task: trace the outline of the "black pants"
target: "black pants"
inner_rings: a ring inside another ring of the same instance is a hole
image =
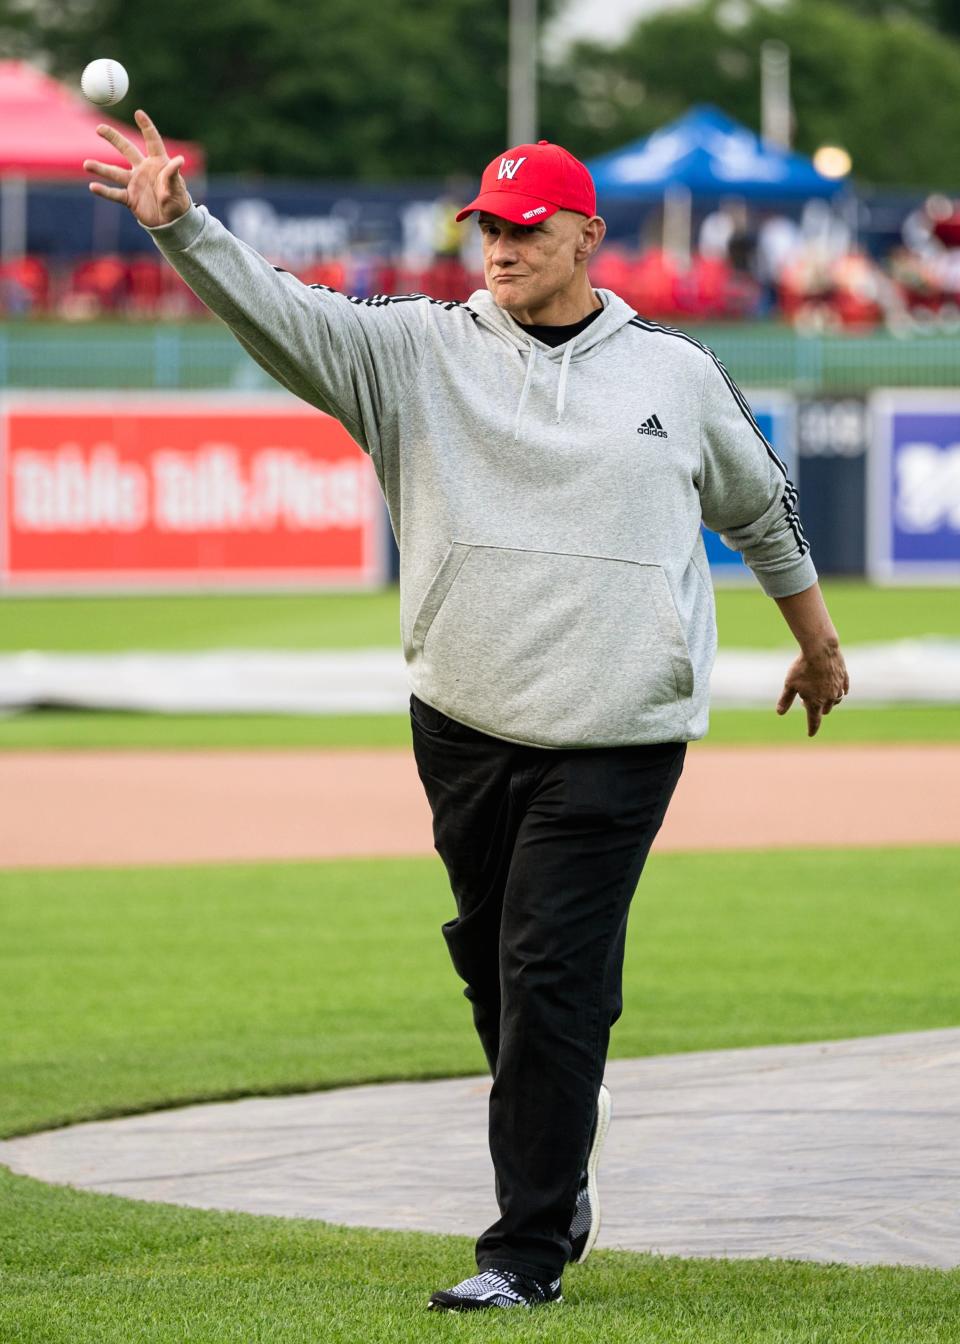
[[[509,1268],[542,1279],[558,1278],[570,1254],[568,1232],[589,1145],[610,1032],[622,1009],[621,978],[628,909],[646,858],[681,773],[685,749],[682,743],[597,749],[555,750],[515,745],[468,728],[412,697],[411,712],[415,760],[432,810],[435,846],[448,871],[458,915],[442,927],[454,965],[462,979],[494,1081],[490,1099],[489,1134],[501,1217],[476,1243],[480,1268]]]

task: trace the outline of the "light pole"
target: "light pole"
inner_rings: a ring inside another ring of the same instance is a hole
[[[537,135],[537,0],[510,0],[509,16],[508,125],[508,142],[510,146],[535,142]]]
[[[790,65],[790,50],[782,41],[768,40],[761,43],[761,102],[762,138],[768,144],[787,149],[791,146]]]

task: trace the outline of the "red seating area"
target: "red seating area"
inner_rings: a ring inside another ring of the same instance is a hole
[[[0,314],[45,312],[49,309],[51,286],[50,271],[44,262],[36,257],[25,257],[0,263]]]
[[[101,255],[56,268],[37,255],[0,263],[0,316],[51,316],[80,321],[107,315],[156,320],[207,317],[207,309],[159,256]],[[897,314],[925,308],[937,313],[944,304],[954,314],[960,297],[960,269],[944,275],[905,250],[893,256],[888,272],[858,253],[839,258],[828,267],[812,267],[800,261],[783,269],[776,313],[799,326],[840,327],[872,326]],[[703,320],[735,320],[757,314],[761,299],[760,286],[719,259],[695,255],[687,267],[658,247],[637,254],[609,244],[600,252],[590,271],[594,285],[612,290],[644,316],[681,323]],[[455,258],[439,258],[427,266],[413,270],[378,258],[362,257],[317,262],[297,272],[302,281],[353,294],[425,293],[439,299],[464,300],[484,281]]]
[[[23,316],[53,316],[71,320],[87,320],[103,316],[126,316],[157,319],[208,316],[206,308],[161,257],[101,255],[58,267],[35,255],[0,264],[0,317]],[[317,263],[296,272],[303,283],[323,285],[344,293],[426,293],[436,297],[463,300],[482,283],[482,277],[469,274],[459,261],[440,259],[425,269],[409,270],[375,258],[359,264],[346,260]]]
[[[695,320],[741,318],[755,312],[759,299],[759,289],[755,282],[738,274],[724,262],[708,257],[694,256],[685,268],[670,254],[660,249],[649,249],[638,256],[610,247],[602,250],[591,268],[591,278],[596,286],[613,290],[639,312],[651,317],[686,318]]]
[[[207,310],[172,269],[159,258],[103,255],[80,260],[72,265],[53,266],[40,257],[32,256],[0,263],[0,316],[51,316],[74,320],[85,320],[107,315],[122,315],[161,318],[203,316]]]

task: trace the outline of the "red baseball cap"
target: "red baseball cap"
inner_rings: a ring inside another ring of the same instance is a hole
[[[536,144],[524,144],[505,151],[492,160],[483,173],[479,195],[456,215],[458,223],[475,211],[483,211],[521,225],[532,224],[565,209],[591,217],[596,214],[596,195],[593,181],[586,167],[565,149],[542,139]]]

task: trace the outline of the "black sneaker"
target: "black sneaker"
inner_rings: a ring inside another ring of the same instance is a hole
[[[530,1308],[548,1303],[562,1301],[560,1278],[550,1282],[544,1282],[506,1270],[485,1270],[451,1288],[435,1292],[429,1300],[428,1310],[463,1311],[518,1307]]]
[[[600,1154],[609,1127],[612,1111],[611,1097],[607,1088],[601,1084],[598,1096],[597,1115],[586,1168],[582,1175],[573,1218],[568,1236],[571,1244],[570,1263],[581,1263],[586,1260],[595,1243],[600,1227],[600,1207],[597,1176]]]

